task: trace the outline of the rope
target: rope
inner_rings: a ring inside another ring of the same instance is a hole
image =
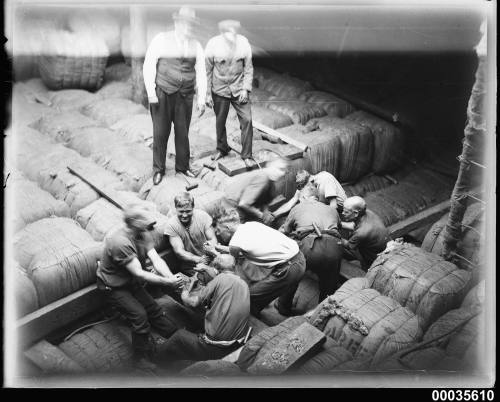
[[[465,158],[461,155],[460,154],[457,158],[457,159],[460,163],[471,164],[475,165],[481,168],[486,169],[486,166],[483,165],[471,160]]]
[[[485,205],[486,205],[486,202],[485,201],[478,198],[469,193],[467,193],[466,196],[467,196]]]
[[[117,318],[118,318],[119,314],[117,313],[112,316],[103,320],[102,320],[96,322],[90,323],[78,328],[72,332],[67,336],[64,339],[64,343],[77,333],[87,328],[92,327],[99,324],[109,322]]]

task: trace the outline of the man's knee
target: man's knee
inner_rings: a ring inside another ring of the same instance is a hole
[[[150,331],[150,325],[146,311],[136,311],[129,315],[129,320],[132,326],[133,331],[137,333],[145,333]]]

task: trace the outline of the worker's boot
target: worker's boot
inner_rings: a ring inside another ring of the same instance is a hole
[[[153,326],[158,332],[162,336],[168,339],[178,328],[174,322],[168,317],[164,311],[160,311],[155,315],[150,316],[150,321]]]
[[[140,370],[147,371],[155,371],[158,367],[151,360],[153,349],[151,344],[150,339],[149,333],[143,334],[132,333],[132,344],[134,352],[133,357],[134,367]]]

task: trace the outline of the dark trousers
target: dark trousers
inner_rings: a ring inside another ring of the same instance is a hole
[[[201,339],[200,336],[184,329],[179,329],[166,343],[162,348],[161,359],[166,361],[179,360],[200,360],[198,361],[220,359],[237,349],[240,345],[236,343],[230,346],[222,346],[210,345]]]
[[[151,296],[144,287],[136,283],[118,288],[106,288],[98,280],[98,287],[105,295],[107,301],[121,313],[128,321],[132,325],[132,334],[145,335],[149,335],[151,328],[151,324],[163,337],[169,337],[177,330],[177,326],[165,314],[159,305]]]
[[[337,244],[338,239],[333,236],[325,234],[320,238],[314,234],[310,234],[300,241],[299,246],[304,255],[306,262],[306,269],[310,270],[318,275],[319,295],[319,302],[335,292],[339,278],[340,269],[343,252],[343,247]]]
[[[150,109],[153,123],[153,173],[165,173],[165,163],[168,139],[170,134],[172,122],[174,126],[176,158],[175,165],[176,171],[185,171],[189,169],[190,149],[188,134],[191,120],[193,100],[193,94],[183,94],[179,91],[169,95],[157,86],[156,91],[159,103],[150,105]]]
[[[293,299],[299,283],[305,273],[306,263],[303,253],[300,250],[298,254],[285,263],[274,269],[270,275],[263,279],[249,286],[250,291],[251,313],[254,315],[259,315],[260,311],[268,305],[275,298],[279,297],[278,303],[281,310],[290,311],[292,307]]]
[[[227,141],[226,122],[230,105],[233,105],[240,123],[241,135],[241,142],[242,146],[241,153],[241,158],[250,158],[252,155],[252,148],[253,130],[251,110],[250,99],[247,103],[243,104],[239,102],[237,97],[226,98],[213,93],[212,93],[216,118],[217,151],[218,150],[224,154],[230,151]]]

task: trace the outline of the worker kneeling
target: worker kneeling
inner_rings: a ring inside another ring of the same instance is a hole
[[[176,289],[183,283],[179,275],[173,275],[165,262],[156,252],[151,232],[155,224],[147,209],[140,205],[133,205],[124,211],[125,227],[118,229],[105,238],[103,254],[96,273],[97,277],[97,288],[105,295],[107,302],[118,310],[128,320],[132,327],[132,340],[135,365],[142,369],[153,369],[157,367],[150,361],[154,349],[150,339],[151,325],[157,329],[161,335],[168,337],[177,330],[175,324],[167,318],[161,308],[144,287],[146,283],[166,286]],[[149,257],[157,274],[145,270],[145,257]]]
[[[237,212],[233,212],[216,220],[215,232],[221,244],[228,244],[225,250],[219,245],[219,251],[228,252],[239,260],[235,272],[248,283],[250,290],[251,313],[258,317],[260,312],[264,308],[273,300],[279,297],[277,309],[282,315],[292,315],[291,309],[294,295],[305,271],[305,259],[296,242],[277,230],[271,228],[259,222],[252,222],[240,223]],[[216,253],[215,248],[207,252]]]
[[[338,228],[340,220],[337,210],[319,201],[314,192],[310,190],[302,193],[300,203],[292,208],[280,231],[290,236],[298,241],[300,250],[305,256],[307,269],[317,274],[319,281],[319,302],[335,292],[339,276],[343,248],[340,241],[341,237]]]
[[[194,308],[203,305],[206,309],[204,334],[195,334],[184,329],[179,330],[165,343],[160,359],[169,361],[176,360],[206,360],[219,359],[237,349],[244,341],[249,331],[250,301],[249,289],[246,283],[234,273],[235,261],[231,255],[225,254],[219,254],[213,261],[214,270],[210,268],[210,272],[216,272],[216,276],[196,294],[191,292],[195,281],[191,282],[190,287],[182,291],[181,296],[183,303]]]

